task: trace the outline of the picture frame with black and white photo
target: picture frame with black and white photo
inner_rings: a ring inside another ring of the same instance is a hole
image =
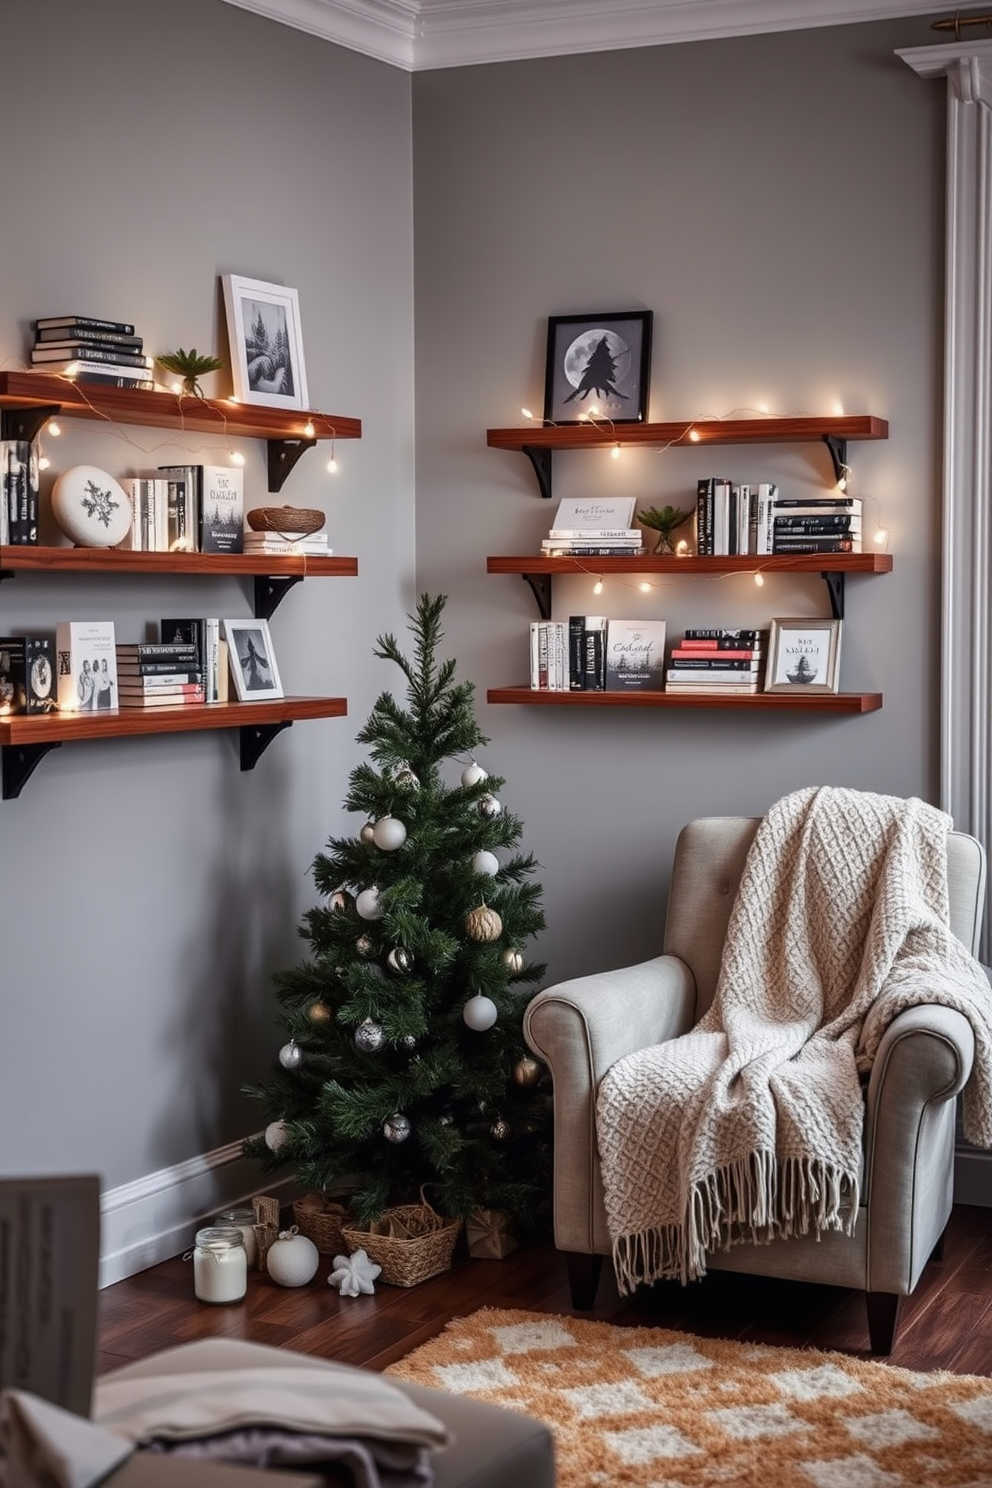
[[[583,423],[623,424],[646,421],[647,416],[653,313],[646,309],[618,313],[553,316],[548,319],[544,422],[553,425]]]
[[[768,660],[764,691],[774,693],[833,694],[839,692],[839,675],[842,620],[828,617],[798,618],[776,618],[771,621]]]
[[[308,409],[308,398],[298,294],[297,290],[277,284],[225,273],[222,277],[224,294],[234,395],[238,401],[292,409]]]
[[[284,697],[283,689],[268,625],[264,619],[240,618],[223,620],[224,637],[227,642],[231,674],[239,702],[249,702]]]

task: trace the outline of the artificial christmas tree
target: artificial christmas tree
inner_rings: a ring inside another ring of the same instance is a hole
[[[424,1199],[447,1216],[464,1217],[478,1209],[508,1210],[522,1234],[544,1228],[550,1188],[550,1100],[544,1068],[530,1056],[521,1031],[523,1010],[545,968],[525,960],[524,943],[544,926],[533,856],[517,851],[523,825],[499,797],[505,780],[487,773],[474,757],[487,742],[473,716],[473,684],[454,681],[455,662],[437,660],[444,596],[422,596],[410,624],[415,654],[408,660],[391,635],[378,638],[374,654],[399,666],[407,682],[406,708],[383,691],[358,738],[371,757],[351,773],[346,808],[365,818],[357,837],[331,839],[312,867],[321,904],[305,913],[301,934],[311,945],[307,961],[274,977],[286,1041],[268,1080],[248,1090],[265,1104],[267,1132],[245,1146],[271,1170],[290,1165],[303,1187],[323,1194],[347,1194],[351,1213],[361,1225],[377,1220],[385,1209]]]

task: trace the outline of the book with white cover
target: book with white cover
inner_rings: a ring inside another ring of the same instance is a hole
[[[628,620],[612,618],[608,621],[606,643],[606,689],[618,691],[661,691],[664,687],[664,666],[666,631],[666,621],[662,619]]]
[[[56,663],[58,706],[60,711],[89,713],[116,710],[118,706],[114,621],[61,621],[56,624]]]
[[[633,528],[636,497],[598,498],[566,498],[560,501],[549,535],[579,534],[602,534],[606,532],[622,532],[625,537]]]

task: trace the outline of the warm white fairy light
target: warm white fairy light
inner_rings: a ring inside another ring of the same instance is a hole
[[[619,460],[621,452],[621,448],[619,443],[613,446],[611,450],[611,457],[614,461]]]
[[[834,405],[832,411],[834,416],[841,417],[845,417],[845,411],[843,405],[839,400]]]
[[[887,528],[879,527],[874,534],[873,541],[877,547],[884,549],[888,543],[889,533]]]
[[[39,470],[47,470],[50,466],[51,463],[47,456],[42,455],[38,459],[38,466]]]
[[[524,418],[528,420],[533,420],[534,416],[531,410],[526,407],[521,407],[521,413]]]
[[[333,456],[327,461],[326,468],[328,473],[335,474],[338,472],[338,465],[336,460]]]
[[[304,437],[311,439],[315,437],[315,428],[312,420],[307,420],[304,426],[303,431]]]
[[[181,394],[183,390],[183,386],[182,382],[177,380],[171,384],[170,390],[175,394]]]
[[[676,557],[684,557],[689,555],[689,544],[686,538],[678,541],[676,548]]]
[[[698,432],[695,428],[691,428],[688,434],[688,437],[691,442],[699,442],[700,436]]]
[[[61,425],[54,419],[48,422],[46,426],[46,432],[53,437],[59,437],[62,432]]]
[[[229,457],[232,463],[237,466],[244,466],[246,462],[244,454],[242,452],[235,450],[231,450],[229,453]]]
[[[642,581],[638,586],[640,591],[643,593],[651,592],[653,587],[651,583],[647,581]]]
[[[592,593],[597,596],[602,594],[604,586],[602,579],[597,579],[593,586]]]
[[[764,587],[764,578],[762,573],[758,572],[754,574],[754,580],[756,587]]]

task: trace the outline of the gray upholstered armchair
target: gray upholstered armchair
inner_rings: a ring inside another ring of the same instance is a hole
[[[574,979],[543,990],[527,1007],[524,1029],[530,1046],[550,1067],[554,1090],[554,1221],[556,1246],[568,1254],[573,1304],[583,1310],[593,1305],[604,1255],[611,1255],[596,1134],[596,1092],[605,1072],[624,1056],[687,1032],[712,1003],[728,921],[757,819],[718,817],[698,820],[683,828],[676,846],[662,955],[639,965]],[[866,1293],[872,1352],[891,1352],[900,1297],[912,1293],[928,1260],[938,1249],[952,1206],[956,1100],[971,1071],[975,1041],[968,1020],[948,1007],[925,1005],[901,1013],[885,1032],[868,1082],[861,1206],[853,1236],[836,1232],[757,1245],[742,1244],[708,1256],[708,1267],[861,1289]],[[976,954],[984,893],[985,854],[976,839],[953,831],[947,842],[952,930]]]

